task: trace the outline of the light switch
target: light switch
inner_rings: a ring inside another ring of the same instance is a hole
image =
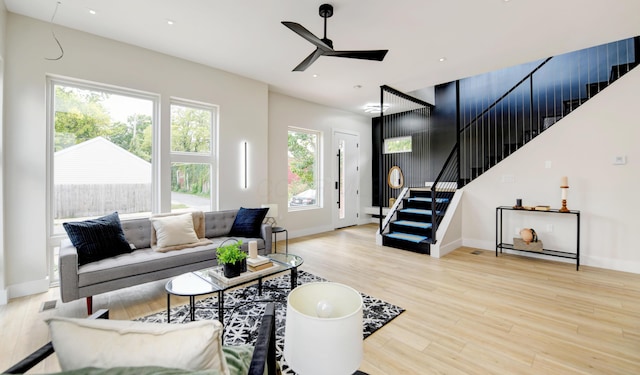
[[[546,169],[550,169],[552,166],[552,162],[548,160],[549,161],[545,161],[545,167]]]

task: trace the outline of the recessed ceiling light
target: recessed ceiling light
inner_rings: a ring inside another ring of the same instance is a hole
[[[167,24],[171,26],[172,25],[174,25],[174,21],[169,19],[167,20]]]
[[[442,57],[438,60],[441,62],[443,62],[447,60],[446,57]]]
[[[353,88],[356,89],[361,89],[362,87],[362,85],[354,85]]]
[[[89,9],[88,12],[92,15],[96,15],[97,12],[95,10],[91,9]]]
[[[319,76],[317,74],[313,74],[312,76],[313,78],[317,78]]]

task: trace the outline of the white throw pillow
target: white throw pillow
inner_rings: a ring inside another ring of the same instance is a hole
[[[131,321],[98,319],[94,320],[71,318],[54,317],[47,320],[51,334],[52,342],[62,370],[66,371],[89,367],[101,368],[155,366],[188,370],[217,370],[223,374],[230,374],[222,349],[222,325],[214,320],[190,322],[185,324],[171,324],[149,323]]]
[[[190,212],[185,214],[172,216],[154,217],[150,218],[153,226],[156,232],[157,246],[161,248],[198,242],[199,240],[194,229],[192,215]]]

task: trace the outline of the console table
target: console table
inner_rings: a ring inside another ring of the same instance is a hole
[[[540,254],[550,256],[574,259],[576,260],[576,270],[579,270],[580,260],[580,211],[576,210],[571,210],[568,212],[561,212],[557,209],[552,209],[544,211],[522,209],[518,209],[508,206],[500,206],[496,208],[496,258],[503,249]],[[538,214],[549,214],[570,215],[574,215],[576,220],[576,247],[575,252],[571,252],[548,249],[542,249],[542,251],[536,251],[516,249],[512,243],[507,243],[503,242],[503,211],[528,212]]]

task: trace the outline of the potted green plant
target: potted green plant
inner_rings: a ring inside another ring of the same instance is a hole
[[[234,243],[228,245],[224,245],[228,240],[222,243],[217,249],[216,251],[218,263],[223,265],[224,275],[225,277],[230,278],[238,276],[246,269],[246,263],[247,253],[241,250],[242,242],[240,239]]]

